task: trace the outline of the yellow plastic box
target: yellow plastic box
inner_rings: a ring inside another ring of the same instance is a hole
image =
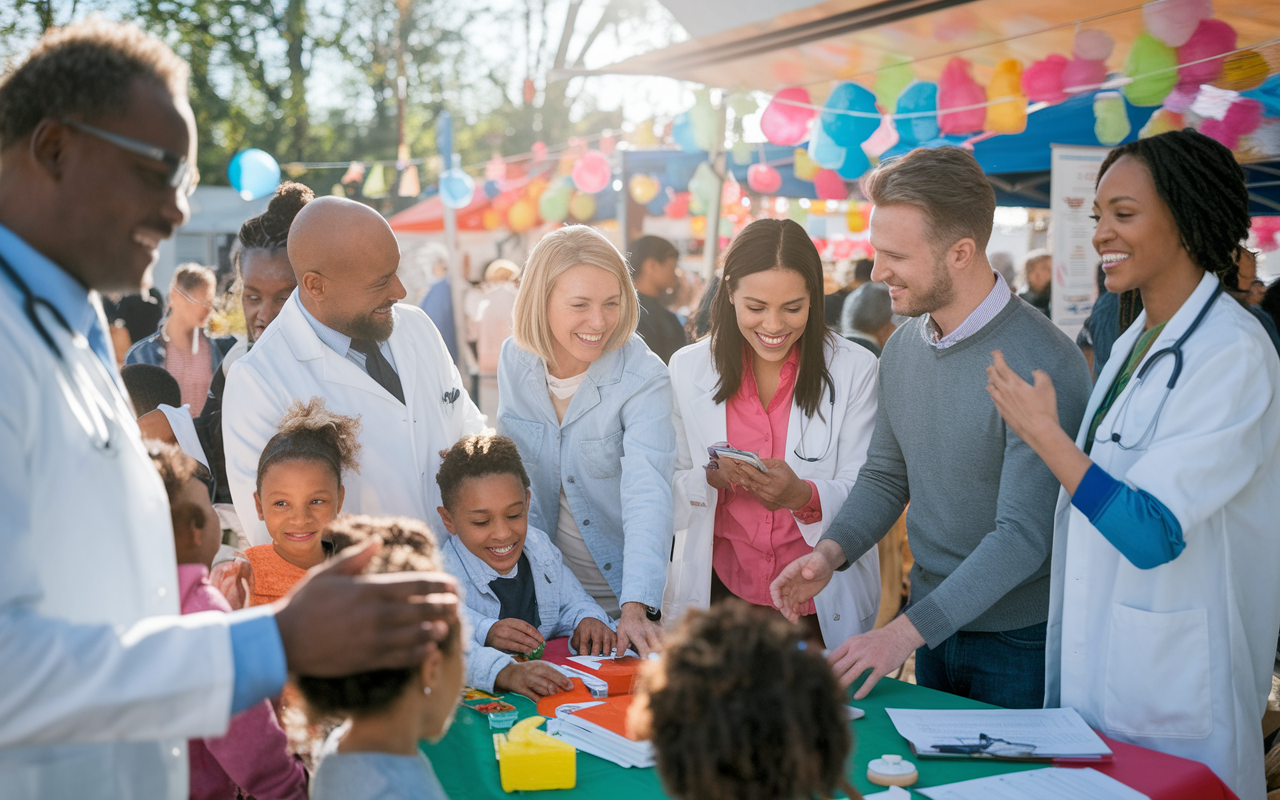
[[[495,734],[495,744],[503,790],[507,792],[560,789],[573,789],[576,785],[576,749],[568,743],[555,738],[538,729],[545,720],[540,716],[533,716],[518,722],[507,734]]]

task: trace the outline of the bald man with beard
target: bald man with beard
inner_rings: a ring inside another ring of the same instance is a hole
[[[254,500],[259,456],[292,403],[322,396],[329,411],[360,418],[360,473],[344,475],[344,513],[409,516],[426,522],[443,537],[436,509],[441,503],[435,478],[443,451],[463,436],[484,430],[484,419],[468,394],[437,329],[421,309],[397,302],[407,295],[396,273],[400,258],[398,244],[387,222],[374,209],[347,199],[326,196],[308,203],[298,214],[289,232],[287,250],[299,286],[250,352],[234,364],[226,380],[223,427],[228,477],[236,510],[252,545],[270,542]]]

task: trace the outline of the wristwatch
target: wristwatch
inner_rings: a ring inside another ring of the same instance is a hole
[[[650,621],[657,622],[661,620],[662,614],[661,609],[646,605],[646,616]]]

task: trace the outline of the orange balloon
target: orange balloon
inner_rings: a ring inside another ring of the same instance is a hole
[[[507,215],[507,222],[512,231],[519,233],[531,228],[537,223],[537,212],[535,204],[527,198],[522,198],[512,205]]]
[[[492,230],[498,228],[501,224],[501,219],[497,211],[492,208],[484,210],[482,217],[482,226],[487,230]]]
[[[547,181],[541,178],[535,178],[526,186],[525,195],[526,197],[536,201],[546,189],[548,185]]]
[[[706,216],[695,216],[690,218],[690,227],[692,235],[696,238],[704,238],[706,233],[707,223]]]

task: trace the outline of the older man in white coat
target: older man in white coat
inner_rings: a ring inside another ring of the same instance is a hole
[[[47,33],[27,59],[0,84],[0,372],[6,380],[0,411],[0,792],[5,800],[85,798],[116,800],[188,797],[186,739],[222,735],[230,717],[282,689],[288,672],[332,676],[422,663],[430,637],[444,627],[428,620],[456,617],[456,598],[421,599],[457,584],[445,575],[378,576],[377,582],[352,577],[374,553],[367,550],[313,571],[287,598],[249,612],[180,615],[173,533],[165,490],[147,455],[112,358],[98,291],[136,291],[161,242],[186,220],[197,134],[186,95],[187,68],[162,42],[133,27],[96,20]]]
[[[435,479],[441,452],[463,436],[484,430],[484,419],[465,390],[438,330],[419,308],[396,303],[407,294],[396,273],[400,258],[397,242],[387,222],[373,209],[350,200],[330,197],[311,201],[297,216],[289,233],[288,252],[299,287],[250,353],[235,364],[228,376],[225,396],[224,437],[228,477],[237,513],[252,544],[270,542],[256,509],[254,497],[259,456],[290,404],[322,396],[332,412],[361,418],[361,473],[344,477],[346,513],[406,515],[426,522],[444,537],[435,509],[441,504]]]

